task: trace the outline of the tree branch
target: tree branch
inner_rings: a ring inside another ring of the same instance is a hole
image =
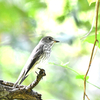
[[[45,74],[45,70],[44,69],[40,69],[39,74],[37,74],[37,77],[35,81],[34,81],[29,85],[27,86],[19,85],[18,84],[16,88],[13,87],[14,83],[8,82],[1,80],[0,81],[0,100],[3,99],[7,100],[20,99],[27,100],[28,97],[28,100],[43,100],[41,98],[41,94],[38,93],[32,90],[40,81],[43,77],[43,76],[47,75]]]
[[[99,4],[99,0],[97,0],[96,5],[96,23],[95,36],[95,40],[92,51],[90,59],[88,68],[84,77],[84,89],[83,100],[85,100],[85,96],[86,96],[88,100],[90,100],[87,94],[86,93],[86,77],[90,69],[90,68],[92,61],[95,47],[97,42],[98,42],[97,37],[97,32],[98,18],[98,14]]]

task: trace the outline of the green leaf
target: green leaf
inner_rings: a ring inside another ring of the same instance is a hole
[[[89,4],[90,5],[92,4],[90,3],[96,2],[96,0],[87,0]]]
[[[95,39],[95,35],[90,35],[92,36],[88,36],[85,40],[85,42],[88,42],[93,44]]]
[[[94,44],[95,39],[95,35],[90,35],[92,36],[88,36],[85,40],[85,42],[91,43]],[[100,31],[99,34],[97,36],[98,42],[100,39]],[[100,49],[100,42],[98,46]]]
[[[86,75],[76,75],[76,79],[80,79],[84,80],[84,76]],[[89,78],[89,76],[86,76],[86,80],[90,79]]]

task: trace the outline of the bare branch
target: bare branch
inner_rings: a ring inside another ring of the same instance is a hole
[[[86,96],[88,100],[90,100],[87,94],[86,93],[86,77],[90,69],[90,68],[92,61],[92,60],[94,56],[93,57],[95,47],[97,42],[98,42],[97,37],[97,32],[98,18],[98,14],[99,4],[99,0],[97,0],[96,5],[96,23],[95,36],[95,40],[92,51],[90,59],[88,68],[84,77],[84,89],[83,100],[85,100],[85,96]]]
[[[39,74],[37,76],[36,80],[29,85],[27,86],[19,85],[18,84],[16,88],[13,87],[14,83],[8,82],[1,80],[0,81],[0,100],[2,99],[3,100],[3,99],[7,100],[20,99],[27,100],[28,97],[28,100],[43,100],[41,98],[41,94],[38,93],[33,91],[32,89],[38,84],[43,77],[43,76],[47,75],[45,74],[45,70],[44,69],[40,69]]]
[[[36,80],[26,87],[27,90],[30,90],[34,88],[39,82],[42,78],[42,77],[46,75],[45,72],[45,70],[43,69],[37,68],[41,70],[40,71],[38,75],[37,76]]]

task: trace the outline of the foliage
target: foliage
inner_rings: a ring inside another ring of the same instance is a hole
[[[88,36],[85,40],[85,41],[93,44],[95,39],[95,35],[90,35],[92,36]],[[100,32],[97,36],[97,39],[100,40]],[[98,46],[100,49],[100,44]]]
[[[38,0],[0,0],[0,79],[7,81],[15,82],[20,72],[28,58],[31,52],[41,38],[47,35],[50,35],[60,40],[60,44],[55,44],[52,50],[51,56],[49,60],[53,64],[44,65],[43,67],[46,71],[46,76],[39,84],[35,89],[42,94],[43,100],[53,99],[56,100],[82,100],[83,90],[83,78],[88,66],[89,59],[91,51],[92,45],[94,42],[95,24],[94,23],[93,28],[89,36],[82,42],[81,38],[85,36],[84,35],[88,33],[91,27],[93,19],[95,12],[95,4],[94,0]],[[94,61],[93,65],[91,65],[91,70],[87,77],[87,83],[89,83],[87,87],[90,91],[89,93],[91,98],[94,100],[98,100],[99,97],[100,99],[100,88],[98,84],[100,70],[99,65],[99,54],[100,56],[99,52]],[[38,71],[36,68],[34,72],[30,74],[23,84],[27,85],[31,83],[35,78],[35,71],[37,71]],[[97,37],[99,41],[100,35],[100,23],[98,25],[98,35]],[[98,16],[98,22],[100,22],[100,14]],[[64,63],[69,62],[68,65]],[[99,47],[100,49],[100,45],[99,43]],[[98,91],[98,93],[96,92],[94,91]]]
[[[88,0],[89,5],[94,2],[96,2],[96,0]]]

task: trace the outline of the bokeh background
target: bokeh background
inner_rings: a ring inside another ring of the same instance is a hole
[[[93,29],[89,37],[82,39],[89,31],[91,27],[94,15],[95,15],[95,2],[93,2],[90,6],[87,0],[0,0],[0,79],[3,80],[11,82],[15,82],[16,81],[21,70],[24,66],[33,49],[37,44],[41,38],[48,35],[51,36],[60,41],[60,43],[58,43],[53,46],[51,56],[48,63],[42,67],[45,69],[46,73],[46,77],[44,77],[41,81],[34,89],[34,90],[43,95],[42,96],[43,100],[82,100],[83,96],[83,78],[88,66],[94,40],[95,25],[94,23]],[[87,93],[90,99],[91,100],[100,100],[100,52],[99,47],[93,61],[88,75],[87,88]],[[28,76],[28,77],[23,83],[23,85],[27,85],[34,81],[36,76],[35,71]],[[100,24],[98,26],[98,36],[99,34],[100,28]],[[98,19],[100,23],[100,15],[100,13]],[[36,71],[38,72],[37,68]]]

